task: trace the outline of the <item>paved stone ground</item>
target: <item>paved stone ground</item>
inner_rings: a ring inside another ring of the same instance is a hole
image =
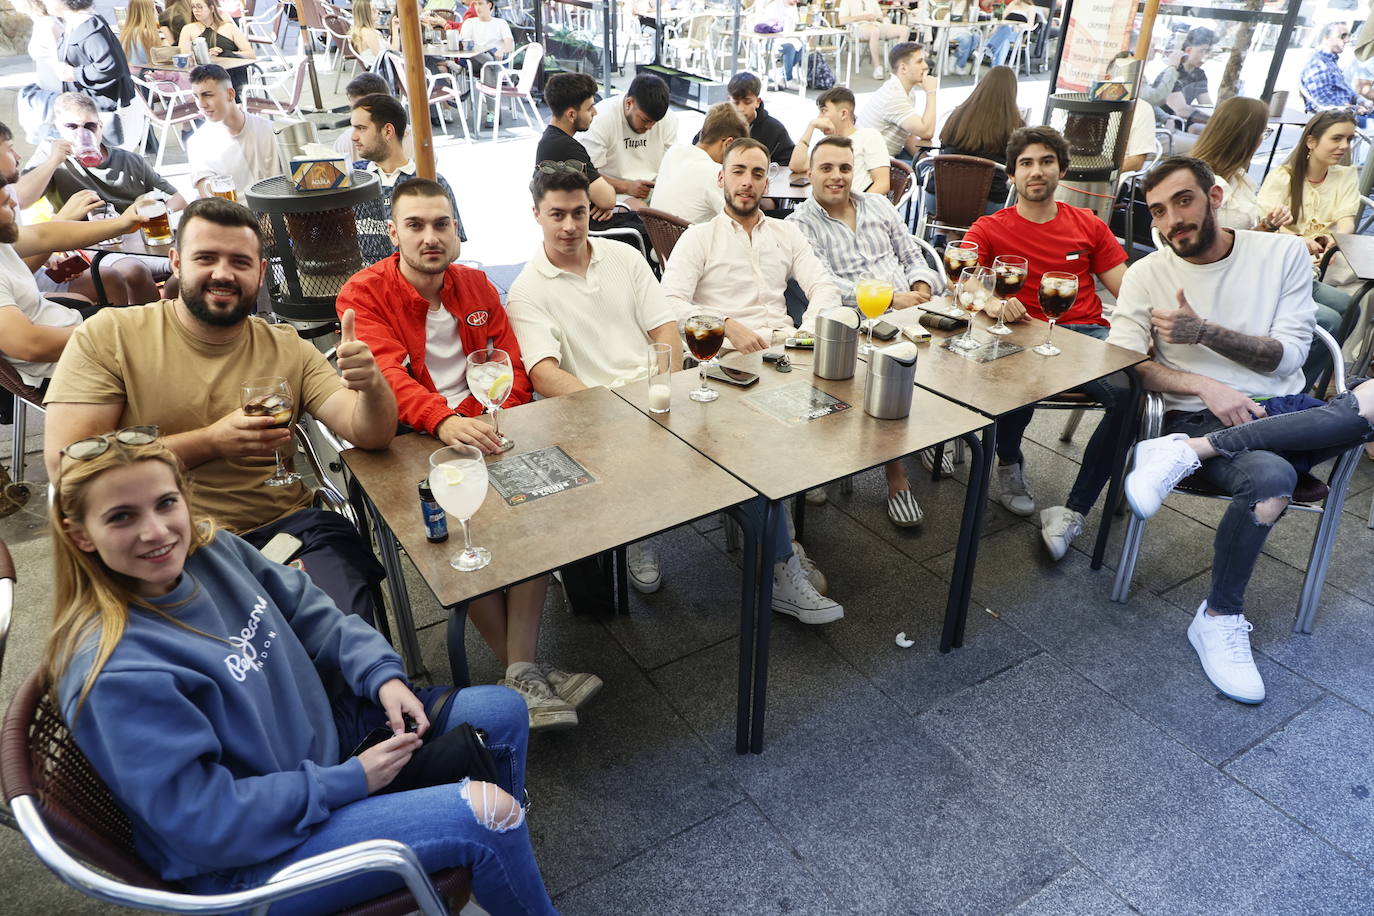
[[[1271,537],[1250,591],[1254,646],[1271,698],[1255,708],[1219,697],[1204,678],[1184,631],[1205,589],[1219,504],[1175,496],[1149,525],[1132,600],[1119,606],[1108,599],[1122,529],[1115,529],[1107,569],[1092,572],[1086,554],[1098,520],[1061,564],[1046,560],[1034,524],[989,505],[966,648],[945,656],[935,649],[967,470],[934,485],[912,464],[913,487],[928,516],[922,529],[899,532],[884,518],[880,475],[861,476],[853,493],[808,511],[807,546],[848,611],[843,621],[820,629],[775,619],[765,754],[740,758],[733,753],[738,568],[715,521],[663,535],[664,587],[652,597],[632,596],[631,614],[609,623],[573,617],[551,596],[541,652],[564,668],[597,672],[608,684],[575,731],[535,738],[530,751],[531,832],[548,887],[563,913],[1161,913],[1368,913],[1374,884],[1374,668],[1374,533],[1364,526],[1374,488],[1374,466],[1364,462],[1356,474],[1314,636],[1290,632],[1314,521],[1291,513]],[[500,144],[441,140],[440,155],[474,239],[466,254],[496,265],[520,262],[536,240],[520,183],[533,140],[513,133]],[[2,703],[36,662],[48,616],[50,550],[41,500],[44,476],[30,455],[34,505],[0,524],[20,569],[15,628],[0,685]],[[0,914],[65,914],[110,912],[56,883],[11,831],[0,832]],[[1060,443],[1061,414],[1038,417],[1026,446],[1029,477],[1044,506],[1066,495],[1089,431]],[[413,574],[409,586],[426,662],[439,680],[447,674],[442,613]],[[467,638],[476,681],[499,677],[495,660],[472,631]],[[773,104],[795,128],[807,112],[782,98]],[[13,92],[0,92],[0,119],[12,119]],[[909,651],[892,644],[898,629],[917,640]],[[37,423],[28,447],[42,444]]]

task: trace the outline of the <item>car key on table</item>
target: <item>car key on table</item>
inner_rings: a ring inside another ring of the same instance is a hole
[[[778,372],[787,373],[792,371],[792,365],[790,360],[785,353],[770,352],[762,353],[762,358],[764,362],[771,363]]]

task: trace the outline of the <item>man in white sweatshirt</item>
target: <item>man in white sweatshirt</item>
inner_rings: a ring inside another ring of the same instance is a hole
[[[1259,703],[1265,688],[1251,656],[1244,606],[1245,590],[1268,533],[1292,500],[1300,478],[1292,463],[1316,464],[1374,436],[1374,385],[1356,379],[1348,393],[1323,406],[1313,399],[1308,410],[1294,400],[1305,388],[1302,366],[1313,335],[1315,315],[1309,259],[1300,238],[1220,229],[1215,215],[1223,197],[1208,166],[1198,159],[1171,157],[1158,163],[1143,182],[1146,201],[1164,245],[1125,273],[1108,341],[1153,356],[1137,367],[1144,386],[1165,396],[1164,436],[1137,445],[1135,468],[1126,480],[1126,495],[1136,515],[1149,518],[1177,482],[1196,470],[1233,497],[1216,531],[1210,593],[1196,612],[1187,634],[1215,688],[1241,703]]]

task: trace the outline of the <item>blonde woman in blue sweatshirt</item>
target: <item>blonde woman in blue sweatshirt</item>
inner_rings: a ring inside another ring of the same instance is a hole
[[[365,839],[387,837],[409,844],[430,871],[461,865],[473,868],[473,895],[492,914],[554,913],[535,861],[522,809],[528,719],[519,694],[499,686],[411,691],[399,658],[386,641],[359,618],[344,615],[302,572],[270,562],[240,538],[193,517],[182,466],[149,426],[73,442],[63,453],[53,505],[56,610],[43,664],[78,745],[133,823],[136,849],[161,876],[202,894],[256,887],[293,862]],[[440,752],[447,730],[465,721],[485,731],[501,784],[464,780],[423,788],[407,788],[407,766]],[[391,892],[400,884],[391,876],[376,873],[274,905],[273,913],[326,913]],[[355,757],[349,751],[377,726],[389,726],[394,735]],[[419,723],[416,734],[404,731],[403,713]]]

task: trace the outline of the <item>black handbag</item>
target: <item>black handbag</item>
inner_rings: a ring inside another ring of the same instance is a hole
[[[422,745],[388,785],[376,794],[385,794],[461,782],[465,778],[494,783],[509,791],[511,787],[500,782],[495,761],[485,743],[485,733],[465,721],[441,735],[422,738]],[[426,716],[431,723],[441,720],[449,704],[457,693],[455,688],[434,698],[428,705]]]

